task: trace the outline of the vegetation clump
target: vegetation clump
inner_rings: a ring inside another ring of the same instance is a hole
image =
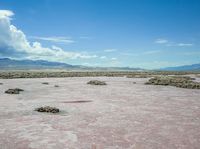
[[[4,92],[7,94],[18,94],[22,91],[23,91],[25,90],[18,88],[14,88],[16,89],[9,89]]]
[[[179,72],[173,71],[140,71],[142,72],[134,71],[120,71],[114,70],[116,71],[109,71],[105,70],[97,71],[91,70],[89,71],[79,71],[73,72],[75,71],[70,72],[66,71],[11,71],[13,72],[9,71],[0,72],[0,78],[3,79],[23,78],[50,78],[57,77],[55,78],[62,77],[93,77],[98,76],[117,77],[124,77],[124,76],[136,78],[138,77],[141,78],[151,77],[155,75],[182,75],[193,74],[197,75],[200,73],[198,72],[183,72],[177,71]]]
[[[198,82],[191,81],[194,79],[189,77],[185,76],[187,77],[183,76],[185,77],[177,76],[159,76],[161,77],[156,77],[149,79],[149,81],[144,84],[157,85],[173,86],[182,88],[195,89],[200,89],[200,83]]]
[[[107,85],[106,82],[102,81],[94,80],[89,81],[87,84],[94,85]]]
[[[200,77],[199,73],[198,75],[195,75],[195,77],[200,78]]]
[[[152,75],[146,74],[132,74],[125,76],[128,78],[147,78],[152,77]]]
[[[42,112],[53,113],[57,113],[61,111],[57,108],[48,106],[44,106],[46,107],[40,107],[35,109],[35,111]]]

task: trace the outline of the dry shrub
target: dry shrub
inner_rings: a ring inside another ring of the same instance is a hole
[[[58,113],[60,110],[58,108],[47,106],[43,107],[40,107],[35,109],[35,111],[41,112],[54,113]]]
[[[191,81],[193,80],[193,78],[187,77],[183,76],[185,77],[179,76],[181,77],[175,76],[163,76],[159,77],[156,77],[149,79],[149,81],[144,84],[157,85],[173,86],[182,88],[195,89],[200,89],[200,83],[198,82]]]
[[[148,78],[153,76],[146,74],[133,74],[131,75],[127,75],[127,78]]]
[[[95,85],[107,85],[104,81],[92,80],[90,81],[86,84]]]
[[[134,71],[103,71],[105,70],[100,71],[90,70],[86,72],[80,71],[75,71],[71,72],[65,71],[53,71],[55,70],[49,71],[19,71],[15,70],[17,71],[8,71],[0,72],[0,78],[4,79],[21,78],[43,78],[62,77],[92,77],[99,76],[118,77],[128,76],[133,77],[147,77],[157,75],[179,75],[196,74],[200,74],[199,72],[188,72],[164,71],[140,71],[142,72]]]
[[[18,88],[14,88],[16,89],[9,89],[4,92],[7,94],[18,94],[22,91],[23,91],[25,90]]]

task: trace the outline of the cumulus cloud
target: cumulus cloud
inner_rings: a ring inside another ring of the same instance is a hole
[[[81,58],[86,59],[91,58],[95,58],[98,56],[94,55],[89,55],[76,52],[71,52],[65,51],[59,47],[53,46],[49,48],[50,47],[44,47],[38,42],[32,42],[32,43],[27,40],[26,36],[23,32],[13,25],[11,23],[11,18],[14,14],[12,11],[8,10],[0,10],[0,53],[1,57],[10,55],[10,57],[15,58],[23,58],[36,59],[40,59],[56,61],[64,61],[67,59],[72,59]],[[52,38],[51,40],[56,40]]]
[[[5,18],[13,16],[14,14],[12,11],[8,10],[0,10],[0,18]]]

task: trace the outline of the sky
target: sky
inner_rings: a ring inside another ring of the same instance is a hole
[[[137,67],[149,69],[154,69],[173,66],[187,65],[200,63],[200,0],[0,0],[0,58],[8,57],[14,59],[20,59],[43,60],[63,62],[76,65],[108,67]]]

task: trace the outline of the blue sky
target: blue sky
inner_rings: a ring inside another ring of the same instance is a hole
[[[42,59],[52,61],[58,61],[73,64],[77,64],[93,66],[119,66],[140,67],[149,69],[197,63],[200,63],[200,1],[196,0],[14,0],[0,0],[0,57],[8,57],[16,59]]]

